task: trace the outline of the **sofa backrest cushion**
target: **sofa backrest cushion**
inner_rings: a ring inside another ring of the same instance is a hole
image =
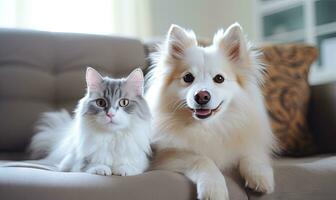
[[[42,112],[59,109],[64,107],[72,112],[77,101],[84,95],[85,89],[85,77],[84,77],[86,66],[91,66],[95,68],[103,74],[117,77],[126,76],[134,67],[145,67],[146,63],[144,47],[141,42],[135,39],[110,36],[103,36],[82,34],[64,33],[56,33],[35,31],[8,29],[0,29],[0,147],[0,151],[18,151],[22,150],[27,146],[34,131],[34,125]]]

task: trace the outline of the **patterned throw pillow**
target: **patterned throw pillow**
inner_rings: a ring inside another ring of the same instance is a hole
[[[310,90],[308,82],[308,75],[310,67],[317,57],[317,51],[314,47],[302,44],[284,44],[282,45],[274,45],[264,46],[262,50],[264,54],[264,62],[266,65],[266,73],[265,82],[263,90],[267,108],[271,121],[274,134],[276,135],[279,141],[282,155],[291,156],[302,156],[314,153],[316,149],[312,135],[309,130],[306,119],[308,106],[310,95]]]

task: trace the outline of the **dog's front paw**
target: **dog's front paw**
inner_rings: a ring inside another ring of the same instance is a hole
[[[244,174],[245,182],[245,186],[249,188],[258,192],[266,193],[268,194],[273,192],[274,190],[274,183],[273,172],[272,168],[268,167],[268,168],[261,170],[256,171],[246,174]]]
[[[197,198],[201,200],[229,200],[228,190],[226,185],[225,180],[222,182],[216,182],[200,184],[197,189]]]
[[[112,171],[110,167],[106,165],[95,165],[97,166],[93,166],[86,170],[87,174],[88,173],[100,175],[106,176],[110,176],[112,175]]]
[[[138,170],[135,168],[131,166],[127,165],[121,165],[117,166],[112,169],[112,173],[113,175],[124,176],[129,176],[136,175],[142,173],[140,170]]]

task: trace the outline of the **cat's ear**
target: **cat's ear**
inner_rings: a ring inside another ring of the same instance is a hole
[[[248,51],[246,46],[247,46],[243,31],[239,23],[235,23],[230,26],[229,26],[225,32],[223,30],[219,30],[215,35],[213,41],[214,44],[217,45],[220,50],[228,57],[230,61],[234,63],[238,63],[241,61],[243,61],[246,56]]]
[[[197,44],[195,33],[191,31],[187,31],[183,28],[177,25],[173,24],[172,24],[168,32],[166,41],[168,49],[168,53],[175,59],[181,59],[183,56],[187,48]]]
[[[86,74],[86,79],[87,87],[89,91],[96,91],[101,89],[101,85],[103,81],[103,79],[101,75],[94,69],[91,67],[87,67]]]
[[[128,90],[131,90],[135,92],[137,96],[138,95],[143,95],[144,78],[142,70],[140,68],[136,68],[138,69],[133,70],[129,75],[126,80],[126,86]]]

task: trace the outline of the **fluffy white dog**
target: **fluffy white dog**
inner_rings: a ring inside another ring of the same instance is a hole
[[[258,53],[252,49],[245,38],[240,25],[236,23],[230,26],[226,31],[220,30],[215,34],[212,45],[208,47],[202,47],[198,46],[195,34],[173,24],[168,33],[166,41],[160,48],[159,52],[154,55],[155,64],[150,73],[149,87],[146,96],[152,111],[154,120],[156,155],[152,168],[169,170],[183,173],[196,184],[199,199],[228,199],[228,193],[225,179],[221,171],[234,167],[238,168],[248,187],[260,192],[271,193],[274,188],[273,173],[270,156],[275,146],[275,142],[265,108],[260,87],[263,75],[263,69],[258,60]]]

